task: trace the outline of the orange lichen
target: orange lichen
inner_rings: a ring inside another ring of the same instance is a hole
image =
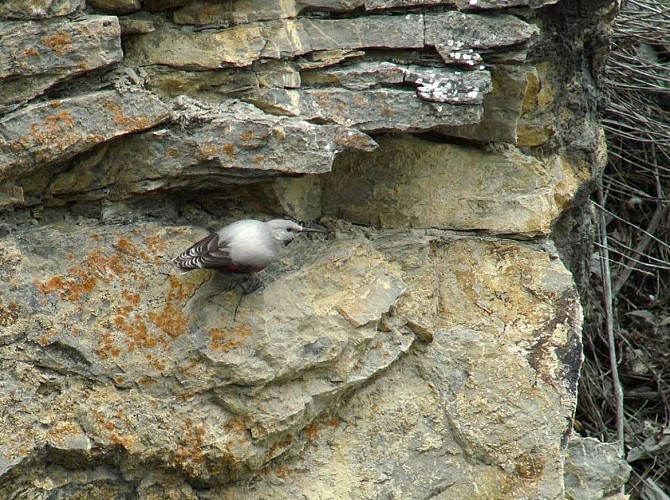
[[[78,426],[71,422],[57,422],[54,426],[49,429],[48,434],[49,438],[52,442],[61,444],[65,443],[66,439],[73,436],[77,436],[81,435],[81,431]]]
[[[381,110],[381,115],[385,117],[386,118],[391,118],[395,115],[395,111],[391,108],[390,107],[386,107]]]
[[[131,241],[127,238],[120,238],[116,244],[116,248],[121,252],[128,255],[139,258],[147,262],[152,260],[148,253],[146,251],[138,249],[137,245]]]
[[[145,322],[140,316],[133,314],[131,318],[127,318],[125,315],[121,314],[114,317],[113,321],[117,328],[126,335],[125,343],[130,353],[137,348],[144,349],[152,349],[160,345],[167,348],[167,343],[165,339],[149,331]]]
[[[332,417],[334,418],[331,418],[326,421],[326,425],[327,425],[334,428],[338,428],[340,425],[340,419],[336,417]]]
[[[356,149],[363,149],[370,146],[371,142],[369,138],[359,134],[355,135],[345,132],[341,132],[336,135],[335,140],[336,143],[343,146]]]
[[[18,321],[20,309],[20,306],[14,301],[10,301],[5,305],[0,304],[0,326],[9,326],[14,324]]]
[[[117,249],[120,251],[130,255],[137,255],[138,251],[136,245],[127,238],[120,238],[116,244]]]
[[[47,144],[51,147],[56,147],[53,145],[59,145],[62,147],[73,138],[66,135],[75,125],[72,116],[65,110],[57,114],[46,117],[42,125],[34,123],[30,126],[30,135],[19,137],[19,142],[23,144],[28,148],[35,144]]]
[[[274,443],[266,454],[266,460],[270,460],[278,456],[284,452],[288,448],[293,444],[294,439],[292,435],[287,435],[279,441]]]
[[[203,452],[205,441],[205,428],[202,424],[195,425],[191,418],[187,417],[179,427],[181,442],[179,446],[175,451],[173,459],[177,465],[184,469],[194,468],[204,462],[204,452]]]
[[[319,433],[318,426],[314,423],[312,423],[307,426],[305,430],[309,441],[314,441],[318,439],[319,437]]]
[[[89,144],[98,144],[107,140],[107,139],[108,138],[101,134],[89,134],[83,139],[84,143]]]
[[[108,332],[103,332],[101,336],[101,346],[95,350],[96,355],[101,359],[107,359],[110,355],[117,358],[120,354],[120,349],[116,347],[113,341],[112,335]]]
[[[141,295],[132,293],[126,290],[122,290],[121,294],[124,299],[130,304],[135,307],[139,304],[140,300],[140,296]]]
[[[180,152],[178,148],[174,147],[168,147],[166,151],[166,156],[174,158],[180,156]]]
[[[40,55],[38,50],[34,48],[32,48],[24,50],[23,55],[26,57],[39,57],[39,55]]]
[[[51,337],[47,335],[40,335],[42,336],[38,337],[37,342],[40,346],[45,347],[51,344]]]
[[[227,352],[238,347],[243,344],[245,340],[251,336],[253,332],[249,326],[245,324],[240,324],[228,329],[218,328],[211,328],[209,331],[209,335],[211,340],[210,344],[210,348],[214,350],[218,350],[223,352]]]
[[[142,116],[134,118],[126,115],[123,106],[113,101],[108,101],[104,106],[107,110],[111,112],[113,121],[118,125],[131,129],[131,130],[148,128],[150,124],[146,117]]]
[[[148,386],[157,384],[157,380],[153,378],[149,377],[143,377],[145,376],[141,377],[136,381],[141,385]]]
[[[246,143],[253,141],[255,137],[254,132],[251,130],[247,130],[247,131],[240,133],[240,138]]]
[[[228,143],[221,146],[221,151],[224,153],[232,155],[236,153],[236,149],[235,145],[231,143]]]
[[[186,332],[188,327],[188,319],[180,309],[180,304],[184,303],[193,293],[197,284],[181,282],[176,276],[170,276],[169,281],[170,287],[165,305],[160,312],[154,311],[149,311],[148,316],[152,323],[172,338],[176,338]]]
[[[203,157],[207,158],[211,158],[215,156],[217,151],[216,145],[212,144],[202,144],[204,145],[200,145],[200,155]]]
[[[234,431],[241,434],[246,434],[248,430],[247,426],[244,420],[240,417],[235,417],[230,420],[223,426],[226,431]]]
[[[109,431],[114,430],[116,429],[116,425],[112,421],[104,419],[101,415],[98,418],[98,422],[101,427]]]
[[[164,360],[148,354],[146,357],[150,365],[157,370],[162,372],[166,370],[167,366]]]
[[[137,436],[123,436],[116,434],[111,434],[109,437],[109,441],[113,443],[121,446],[126,449],[130,449],[134,444],[137,440]]]
[[[39,280],[34,281],[40,291],[45,294],[57,293],[61,299],[73,302],[81,300],[84,295],[90,293],[96,288],[99,278],[77,265],[72,265],[68,270],[68,276],[56,275],[52,276],[46,283]],[[85,259],[84,264],[87,268],[95,262],[93,253],[88,259]]]
[[[50,48],[59,55],[62,56],[73,51],[74,49],[72,43],[73,38],[72,34],[64,32],[57,32],[50,36],[43,38],[42,41],[44,45]]]
[[[145,238],[145,244],[150,251],[154,253],[162,252],[167,248],[168,244],[159,237],[154,235],[149,237]]]
[[[59,113],[54,115],[49,116],[45,119],[44,124],[48,126],[51,130],[59,128],[61,123],[65,124],[69,128],[73,128],[75,124],[73,118],[67,110],[64,110]]]

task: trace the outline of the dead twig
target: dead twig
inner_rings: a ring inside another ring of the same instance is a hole
[[[601,242],[601,249],[602,255],[600,260],[602,268],[603,299],[604,303],[610,366],[613,389],[615,400],[616,434],[621,457],[625,456],[624,441],[624,392],[619,378],[615,336],[614,332],[615,327],[611,276],[609,264],[608,241],[605,214],[604,210],[599,210],[599,234]],[[599,179],[597,190],[598,204],[604,207],[606,203],[601,179]]]

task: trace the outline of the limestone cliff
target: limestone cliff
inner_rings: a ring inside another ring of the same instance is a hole
[[[615,2],[564,0],[334,0],[270,1],[6,0],[0,7],[0,389],[0,497],[34,498],[105,497],[163,498],[564,498],[563,465],[571,429],[581,357],[581,311],[578,293],[587,232],[583,196],[602,165],[604,150],[595,92]],[[211,230],[238,218],[278,216],[319,223],[330,233],[296,239],[280,261],[259,275],[264,287],[247,296],[226,277],[207,271],[178,274],[169,259]]]

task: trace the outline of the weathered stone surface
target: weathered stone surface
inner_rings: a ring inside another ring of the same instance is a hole
[[[235,27],[219,31],[194,32],[171,29],[161,26],[151,33],[130,37],[126,45],[126,57],[131,63],[141,65],[162,65],[182,69],[219,69],[226,66],[247,66],[257,59],[267,42],[259,24]]]
[[[143,0],[143,8],[149,11],[160,11],[169,9],[173,9],[184,6],[190,4],[192,0]]]
[[[366,0],[364,2],[366,10],[378,10],[394,8],[409,7],[417,7],[425,5],[437,5],[441,4],[454,5],[455,2],[451,0],[445,2],[444,0]]]
[[[5,277],[1,286],[3,328],[0,340],[6,355],[31,344],[30,351],[40,351],[48,374],[72,369],[72,385],[65,389],[65,380],[52,375],[50,384],[61,389],[51,409],[59,414],[43,413],[29,386],[49,376],[24,364],[9,366],[6,390],[2,390],[2,398],[18,392],[23,400],[14,402],[27,411],[36,410],[22,421],[28,427],[44,421],[44,432],[30,433],[10,444],[4,434],[0,440],[3,459],[36,451],[58,438],[58,447],[72,453],[121,446],[139,461],[158,459],[157,451],[186,430],[183,422],[190,422],[218,443],[212,451],[194,450],[205,462],[182,463],[190,475],[205,477],[213,473],[226,477],[231,470],[207,470],[221,460],[237,468],[256,468],[293,445],[285,442],[286,433],[302,430],[315,416],[338,402],[341,396],[386,368],[409,348],[415,337],[403,328],[381,331],[376,327],[405,290],[400,268],[364,241],[321,242],[302,240],[295,244],[292,254],[268,275],[265,289],[243,298],[233,319],[241,290],[206,271],[179,276],[170,270],[169,258],[198,234],[190,230],[145,225],[141,232],[121,227],[48,227],[22,233],[8,240],[0,257],[0,269]],[[146,420],[136,409],[153,405],[169,394],[183,399],[181,410],[160,403],[171,416]],[[180,444],[160,462],[179,466]],[[85,380],[95,386],[86,399],[80,400]],[[211,405],[202,406],[204,393],[214,397]],[[13,378],[22,369],[31,380]],[[122,393],[142,388],[141,392],[127,398]],[[65,406],[76,401],[77,405],[65,413]],[[45,255],[43,241],[53,245]],[[207,424],[206,413],[218,415]]]
[[[22,205],[24,202],[24,198],[22,189],[18,186],[14,184],[8,183],[0,183],[0,207],[7,206],[18,205]]]
[[[553,117],[553,109],[556,97],[555,90],[551,84],[552,77],[546,73],[555,70],[545,64],[541,64],[537,67],[531,68],[527,75],[527,89],[522,100],[522,115],[519,121],[516,143],[520,146],[531,147],[546,143],[556,132],[556,127]]]
[[[45,74],[64,73],[75,73],[89,70],[119,62],[123,55],[121,51],[119,22],[117,18],[112,16],[88,16],[76,21],[62,20],[46,22],[5,22],[0,27],[0,78]],[[33,40],[40,40],[40,44],[36,45]]]
[[[548,5],[557,3],[558,0],[453,0],[460,10],[469,11],[496,9],[512,7],[517,7],[528,6],[535,9]]]
[[[344,68],[327,68],[317,71],[301,74],[301,83],[308,85],[327,84],[341,86],[347,89],[359,91],[382,86],[407,84],[416,87],[418,96],[428,101],[456,104],[479,104],[484,100],[484,95],[491,90],[491,79],[489,71],[470,71],[466,72],[437,67],[433,68],[413,65],[403,66],[388,62],[366,62],[354,63]]]
[[[84,8],[85,0],[4,0],[0,5],[0,18],[17,19],[41,19],[51,17],[67,15]]]
[[[119,19],[121,35],[125,37],[129,35],[144,34],[154,31],[154,24],[151,19],[138,16],[133,17],[129,16],[125,16]]]
[[[178,24],[210,25],[224,27],[234,25],[268,20],[293,18],[297,16],[303,7],[295,1],[257,0],[248,0],[243,2],[213,2],[203,1],[189,2],[182,8],[174,12],[173,21]]]
[[[478,50],[485,49],[509,47],[519,44],[531,44],[537,37],[540,29],[511,15],[474,15],[457,12],[447,12],[436,14],[425,14],[425,44],[434,46],[446,63],[452,62],[472,66],[480,64],[483,59]]]
[[[521,145],[520,141],[528,136],[523,132],[530,129],[525,128],[527,121],[523,121],[524,103],[527,99],[527,94],[534,92],[530,82],[535,81],[532,77],[532,70],[511,66],[497,65],[491,73],[492,83],[492,91],[485,95],[483,101],[483,114],[479,123],[452,127],[440,127],[438,130],[445,135],[465,138],[483,142],[494,141]]]
[[[304,18],[291,21],[268,23],[268,29],[264,30],[270,40],[260,53],[260,57],[277,58],[293,57],[317,50],[354,49],[379,47],[398,48],[419,48],[424,46],[423,34],[424,24],[423,16],[409,14],[405,16],[370,16],[350,19],[324,20]]]
[[[15,110],[30,100],[40,95],[63,79],[62,75],[41,75],[28,78],[22,78],[3,80],[0,86],[0,113],[8,113]]]
[[[337,86],[357,92],[382,86],[414,85],[420,80],[422,85],[417,88],[418,95],[425,93],[434,98],[436,91],[447,88],[449,92],[439,93],[437,97],[453,104],[466,103],[481,103],[483,108],[479,121],[470,124],[453,126],[443,125],[433,129],[445,135],[465,138],[483,142],[492,141],[514,143],[521,145],[538,145],[537,140],[547,140],[553,132],[548,111],[550,93],[547,88],[538,89],[539,79],[535,70],[506,65],[497,65],[490,75],[488,71],[458,71],[446,68],[435,68],[412,65],[403,66],[388,62],[365,62],[350,63],[347,67],[322,68],[301,72],[301,80],[304,86]],[[287,105],[278,112],[296,112],[293,106],[301,102],[292,96],[284,99]],[[322,107],[321,119],[330,119],[326,108]],[[407,113],[396,110],[393,116],[400,116],[408,120]],[[270,101],[268,110],[275,110],[276,101]],[[257,102],[261,107],[266,105],[260,98]],[[256,91],[246,93],[252,95],[265,93]],[[349,107],[355,107],[356,100],[352,100]],[[278,99],[283,93],[275,92]],[[432,121],[425,125],[435,125]]]
[[[406,67],[386,61],[362,61],[343,66],[332,66],[318,69],[314,71],[301,71],[301,81],[304,85],[311,86],[326,85],[339,86],[351,90],[364,90],[385,85],[397,85],[405,83],[408,71]],[[435,68],[435,72],[451,74],[442,68]],[[429,72],[433,68],[420,68]]]
[[[231,70],[207,71],[188,71],[176,70],[159,66],[147,67],[146,72],[149,76],[149,89],[160,95],[166,95],[174,97],[185,95],[196,97],[206,96],[215,93],[219,95],[234,95],[240,92],[258,88],[259,84],[257,73]]]
[[[570,284],[570,275],[556,258],[525,244],[459,240],[434,246],[429,238],[396,234],[381,235],[377,248],[404,267],[409,288],[404,300],[423,300],[427,292],[437,301],[435,339],[432,344],[414,345],[410,355],[402,357],[381,376],[355,393],[334,417],[315,422],[308,430],[308,447],[298,456],[269,467],[261,478],[215,491],[223,499],[239,498],[251,489],[257,497],[308,498],[318,497],[371,499],[398,496],[405,498],[564,498],[560,463],[564,436],[555,434],[556,427],[568,432],[573,403],[565,404],[575,394],[580,352],[579,330],[581,322],[580,302]],[[483,392],[481,388],[495,379],[497,389]],[[537,330],[535,321],[540,321],[548,335]]]
[[[28,21],[24,22],[5,22],[0,27],[0,111],[6,111],[5,106],[30,99],[42,93],[52,85],[69,77],[120,62],[123,56],[121,48],[119,23],[116,17],[102,16],[87,16],[76,21],[58,20],[43,22]]]
[[[101,11],[119,14],[126,14],[137,11],[141,8],[140,0],[86,0],[89,6]]]
[[[454,0],[447,1],[439,0],[287,0],[280,2],[269,0],[249,0],[241,2],[228,3],[210,0],[190,3],[181,1],[177,5],[184,6],[173,13],[174,23],[215,26],[221,27],[267,20],[295,18],[302,12],[316,10],[323,12],[351,12],[362,8],[368,11],[382,11],[388,9],[413,8],[444,4],[455,6],[464,11],[491,10],[504,8],[528,6],[538,8],[547,4],[556,3],[557,0]]]
[[[620,456],[616,445],[601,442],[593,438],[584,438],[577,436],[573,436],[568,443],[565,465],[565,478],[566,498],[573,500],[588,500],[605,498],[615,493],[628,481],[631,471],[630,465]]]
[[[325,89],[284,90],[276,89],[260,90],[246,94],[245,101],[252,103],[268,113],[295,116],[310,121],[323,121],[332,122],[366,132],[376,132],[392,130],[409,131],[420,131],[446,125],[455,126],[478,123],[482,114],[482,107],[475,104],[447,104],[417,99],[415,91],[387,89],[368,90],[352,92],[342,89]]]
[[[130,92],[102,91],[96,93],[35,104],[5,116],[0,122],[0,178],[23,176],[42,165],[65,160],[109,139],[132,132],[144,130],[164,121],[169,117],[169,109],[149,92],[138,91]]]
[[[235,26],[215,31],[189,31],[172,29],[167,25],[147,35],[134,37],[127,42],[127,57],[137,64],[146,65],[160,64],[182,69],[217,69],[223,66],[247,66],[256,60],[264,58],[289,58],[324,50],[351,50],[367,48],[420,48],[433,45],[446,63],[473,65],[482,63],[482,56],[474,50],[500,48],[530,43],[538,32],[537,28],[513,16],[494,16],[474,15],[454,12],[427,14],[409,14],[402,16],[370,16],[336,20],[303,18]]]
[[[325,20],[302,18],[291,20],[236,26],[224,30],[194,32],[164,28],[147,35],[134,37],[128,42],[127,57],[135,63],[144,65],[161,64],[183,69],[217,69],[223,66],[246,66],[261,58],[284,58],[293,57],[314,51],[374,47],[418,48],[423,46],[423,15],[412,15],[406,18],[382,16],[339,20]]]
[[[19,17],[71,16],[26,23],[0,44],[14,48],[0,59],[5,75],[0,89],[0,171],[0,408],[0,452],[0,498],[36,497],[63,498],[563,498],[563,464],[580,360],[580,309],[572,280],[547,239],[551,223],[592,175],[602,150],[594,103],[576,95],[593,88],[594,56],[605,30],[597,13],[558,32],[575,12],[590,14],[587,4],[531,11],[554,0],[237,0],[142,0],[99,0],[83,1],[4,1],[0,10]],[[329,228],[329,234],[300,235],[276,264],[259,275],[264,287],[245,296],[230,278],[206,271],[176,274],[169,259],[209,231],[240,217],[273,218],[288,215]],[[100,29],[104,37],[85,31],[95,10],[132,13]],[[64,54],[30,67],[30,51],[53,46]],[[420,141],[398,131],[422,132],[425,140],[452,142],[451,136],[474,141],[469,146]],[[127,55],[120,63],[119,36]],[[583,51],[587,33],[594,50]]]
[[[185,98],[178,101],[183,104],[173,115],[177,125],[133,135],[121,143],[109,144],[74,162],[72,168],[56,176],[48,187],[50,194],[63,200],[86,194],[87,199],[122,198],[142,193],[207,185],[211,189],[223,183],[239,182],[270,175],[289,174],[322,173],[330,171],[336,153],[349,149],[371,151],[378,146],[368,135],[336,125],[316,125],[294,118],[268,116],[250,105],[241,103],[217,106],[207,106]]]
[[[146,223],[134,226],[55,225],[20,230],[5,239],[0,256],[3,329],[0,334],[1,403],[16,410],[0,415],[0,452],[5,470],[12,469],[13,481],[0,485],[3,496],[54,475],[50,491],[67,486],[58,469],[44,470],[40,461],[24,467],[21,461],[41,453],[58,462],[84,463],[105,456],[109,481],[138,481],[150,476],[162,485],[161,470],[171,470],[195,484],[209,483],[206,489],[267,465],[272,459],[304,450],[301,458],[281,463],[291,472],[279,489],[283,498],[316,491],[340,496],[378,497],[380,493],[403,490],[412,498],[422,498],[431,490],[457,495],[479,491],[495,497],[501,492],[559,499],[562,491],[560,463],[561,431],[572,411],[579,355],[579,304],[568,273],[556,258],[533,246],[406,231],[381,233],[370,242],[353,228],[331,220],[331,239],[297,239],[283,260],[264,273],[265,288],[242,298],[235,320],[232,316],[241,292],[218,275],[205,271],[175,275],[168,259],[203,232]],[[436,340],[408,352],[415,339],[405,317],[427,301],[435,305],[423,320]],[[352,390],[354,398],[326,425],[313,420],[326,410],[331,413]],[[274,487],[274,466],[254,486],[259,493]],[[231,498],[240,493],[235,485],[218,490],[219,498]],[[319,474],[306,482],[302,475],[318,468]],[[481,390],[494,379],[497,391]]]
[[[477,148],[393,138],[381,140],[381,150],[362,156],[344,155],[338,159],[332,175],[326,181],[324,192],[324,213],[360,223],[390,228],[409,227],[488,231],[494,233],[519,233],[529,235],[548,234],[551,224],[558,215],[564,202],[564,178],[571,175],[556,158],[543,163],[514,149],[503,148],[498,151],[487,151]],[[570,189],[576,189],[578,185],[570,184]]]

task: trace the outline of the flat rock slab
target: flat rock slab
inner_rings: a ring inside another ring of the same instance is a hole
[[[434,47],[446,63],[452,62],[472,66],[476,66],[484,60],[480,53],[482,49],[498,49],[523,44],[532,44],[539,34],[539,30],[536,26],[529,24],[514,16],[508,15],[475,15],[452,11],[443,13],[425,14],[425,44]]]
[[[113,197],[123,198],[142,193],[175,190],[181,187],[202,185],[211,188],[223,183],[252,181],[271,176],[329,172],[336,153],[351,149],[370,151],[377,147],[376,142],[362,132],[333,124],[317,125],[298,118],[273,116],[265,114],[249,104],[232,102],[216,106],[209,106],[187,98],[180,98],[173,114],[173,124],[128,137],[123,143],[109,144],[74,162],[71,169],[54,177],[49,186],[50,195],[64,200],[85,193],[88,199]]]
[[[626,460],[620,456],[618,446],[610,443],[604,443],[594,438],[584,438],[574,434],[568,444],[565,465],[565,478],[566,496],[575,500],[589,500],[593,498],[605,498],[620,490],[629,480],[632,468]]]
[[[538,33],[538,28],[513,16],[502,15],[494,16],[468,14],[456,12],[409,14],[390,16],[369,16],[347,19],[319,19],[301,18],[245,24],[217,30],[191,31],[173,28],[167,24],[151,33],[129,38],[125,57],[137,65],[164,65],[181,69],[218,69],[226,66],[245,67],[260,59],[286,59],[320,51],[383,48],[407,49],[434,46],[446,63],[477,65],[483,60],[478,51],[496,49],[531,44]]]
[[[301,72],[301,83],[312,86],[323,85],[338,86],[351,90],[359,91],[388,86],[405,86],[409,88],[416,88],[417,96],[428,101],[456,104],[481,104],[485,96],[491,89],[491,76],[489,72],[481,70],[467,71],[441,67],[427,67],[415,65],[400,65],[386,61],[378,62],[364,61],[349,64],[344,67],[325,68],[310,72]]]
[[[369,133],[393,130],[416,132],[442,126],[459,126],[479,123],[483,112],[482,106],[478,104],[450,104],[419,99],[414,90],[374,89],[353,92],[336,88],[296,90],[271,89],[248,93],[244,99],[269,113],[295,116],[310,121],[331,121],[347,127],[352,127]]]
[[[302,12],[309,10],[340,13],[364,10],[370,12],[394,9],[423,7],[433,5],[454,5],[462,11],[497,10],[507,8],[529,6],[534,9],[549,4],[556,3],[557,0],[454,0],[447,2],[440,0],[296,0],[278,2],[270,0],[250,0],[243,3],[232,4],[210,1],[180,2],[180,7],[173,14],[173,22],[180,24],[219,26],[229,26],[269,20],[295,18]],[[155,8],[160,9],[161,5],[157,1]]]
[[[59,19],[39,22],[30,21],[20,22],[5,22],[0,25],[0,78],[69,72],[73,73],[91,70],[120,61],[123,57],[120,41],[120,29],[118,19],[113,16],[87,16],[75,21]],[[41,43],[36,45],[34,41],[38,39]]]
[[[170,109],[151,93],[144,91],[123,92],[113,91],[103,91],[70,98],[49,101],[31,105],[3,117],[0,121],[0,178],[23,176],[43,165],[63,161],[115,137],[147,129],[168,119],[170,115]]]
[[[232,279],[204,270],[177,275],[168,260],[204,233],[189,227],[167,227],[146,223],[122,226],[53,225],[15,231],[0,247],[0,403],[14,410],[0,416],[0,474],[16,473],[15,485],[43,478],[40,457],[90,462],[106,456],[113,478],[117,467],[138,481],[165,468],[209,489],[259,470],[253,487],[259,495],[269,488],[293,498],[317,490],[341,497],[401,490],[418,499],[437,489],[460,499],[482,491],[493,497],[503,483],[508,491],[544,498],[559,498],[562,488],[561,452],[574,406],[580,359],[581,308],[570,274],[553,254],[531,244],[505,242],[422,231],[381,231],[369,241],[355,228],[338,220],[324,221],[331,234],[297,238],[280,261],[258,276],[265,287],[245,297]],[[274,483],[278,456],[282,467],[291,472],[280,486]],[[420,324],[432,342],[419,342],[410,324]],[[228,485],[217,492],[234,499],[240,486]],[[155,479],[167,489],[173,488],[166,479]]]
[[[15,19],[41,19],[58,16],[64,16],[83,9],[85,5],[85,0],[4,0],[0,6],[0,18]]]
[[[112,65],[121,61],[123,57],[118,18],[110,16],[85,16],[75,21],[59,19],[45,21],[5,22],[0,27],[0,112],[10,110],[11,106],[36,97],[55,84],[79,74]]]
[[[27,426],[44,429],[12,442],[0,435],[0,454],[11,466],[14,458],[32,454],[58,440],[60,450],[89,452],[92,448],[109,449],[120,445],[139,461],[159,459],[164,467],[179,461],[179,440],[170,444],[188,419],[208,435],[201,450],[191,450],[203,457],[186,474],[203,477],[212,474],[225,478],[232,470],[255,468],[294,445],[286,436],[303,430],[318,415],[337,404],[343,396],[386,369],[406,351],[417,338],[403,326],[382,331],[377,327],[406,289],[400,269],[364,241],[329,243],[302,238],[292,245],[293,253],[264,275],[265,288],[243,298],[236,283],[206,270],[179,275],[168,260],[201,235],[192,230],[144,224],[132,227],[47,226],[6,239],[0,252],[1,358],[14,360],[4,369],[2,397],[12,398],[22,421],[3,425],[3,432]],[[31,385],[47,379],[60,389],[57,399],[47,406]],[[162,400],[166,413],[159,418],[137,410]],[[231,465],[216,473],[218,463]],[[53,422],[45,427],[36,425],[36,421]],[[11,357],[27,348],[27,356]],[[174,451],[163,457],[165,446]],[[215,441],[222,444],[205,451]],[[56,374],[69,373],[67,380]],[[215,412],[213,421],[205,415]]]
[[[557,258],[529,244],[472,239],[438,240],[405,231],[378,233],[374,246],[403,267],[408,290],[395,309],[410,310],[412,301],[437,298],[433,341],[429,344],[417,344],[379,377],[354,393],[335,415],[318,420],[309,428],[308,445],[298,457],[281,460],[254,481],[215,490],[223,498],[238,498],[251,488],[257,496],[357,498],[380,498],[402,492],[402,498],[470,498],[506,496],[564,499],[561,461],[573,409],[581,356],[581,307],[569,273]]]
[[[324,192],[324,213],[333,216],[338,215],[357,223],[377,225],[388,228],[413,227],[430,227],[460,230],[480,230],[500,234],[518,233],[530,236],[549,233],[552,223],[560,212],[564,189],[568,187],[567,179],[573,175],[557,159],[543,163],[512,148],[490,151],[484,149],[396,138],[387,138],[380,141],[382,146],[378,152],[354,157],[345,154],[338,158],[332,174],[326,181]],[[569,189],[577,189],[577,184],[571,184]]]

